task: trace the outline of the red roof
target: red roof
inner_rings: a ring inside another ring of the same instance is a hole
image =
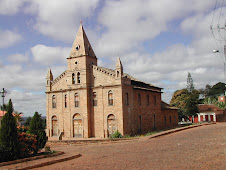
[[[6,113],[8,112],[6,111],[5,110],[3,115],[3,111],[1,110],[0,110],[0,117],[4,116],[5,114]],[[12,112],[13,116],[15,116],[14,112],[13,114]],[[25,116],[21,114],[20,116]]]
[[[210,104],[199,104],[198,106],[199,112],[210,111],[224,111],[224,109],[222,109],[214,105]]]

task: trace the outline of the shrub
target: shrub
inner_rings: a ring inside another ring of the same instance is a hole
[[[112,138],[123,138],[122,134],[117,130],[111,137]]]
[[[128,134],[127,134],[122,137],[124,138],[131,138],[132,136]]]
[[[35,112],[34,117],[33,115],[32,119],[30,123],[30,126],[29,133],[33,134],[37,136],[37,152],[40,149],[44,148],[45,144],[46,144],[47,138],[45,131],[45,127],[43,126],[43,122],[41,118],[41,114],[40,114],[37,112]]]
[[[34,135],[28,134],[24,132],[18,134],[18,139],[20,143],[20,158],[22,158],[30,156],[36,153],[37,153],[38,149],[37,145],[37,141],[36,137],[38,136]]]
[[[30,129],[29,128],[23,125],[21,126],[17,126],[17,129],[18,133],[26,132]]]

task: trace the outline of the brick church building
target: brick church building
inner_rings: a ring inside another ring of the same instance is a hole
[[[177,109],[161,101],[162,88],[142,82],[123,72],[123,65],[118,57],[116,62],[115,70],[98,66],[97,63],[97,58],[87,37],[82,25],[80,26],[67,61],[67,69],[54,80],[50,68],[48,71],[46,79],[46,101],[47,135],[50,137],[63,137],[63,139],[74,138],[88,138],[92,137],[99,138],[106,138],[110,136],[117,130],[123,135],[129,134],[130,135],[145,133],[156,130],[176,126],[178,122],[178,116]]]

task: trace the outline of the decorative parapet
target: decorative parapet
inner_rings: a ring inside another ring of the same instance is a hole
[[[115,75],[114,70],[109,69],[101,67],[100,67],[93,65],[92,66],[93,70],[96,70],[110,76],[115,77]]]
[[[59,80],[65,76],[67,72],[67,70],[65,71],[59,76],[54,80],[53,79],[52,85],[56,84]]]

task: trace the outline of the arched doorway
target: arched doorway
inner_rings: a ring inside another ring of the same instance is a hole
[[[73,137],[80,138],[84,137],[83,136],[83,132],[82,119],[80,114],[76,113],[73,117]]]
[[[109,114],[111,115],[108,115],[107,120],[108,133],[108,137],[111,137],[116,131],[117,130],[116,125],[116,120],[114,115],[113,114]]]
[[[58,131],[57,118],[56,116],[52,116],[52,136],[57,136],[58,135]]]

